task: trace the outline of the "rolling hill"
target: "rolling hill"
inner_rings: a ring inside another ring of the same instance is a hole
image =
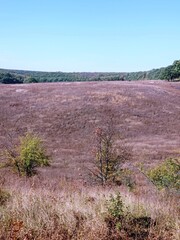
[[[106,126],[108,121],[112,118],[113,126],[115,130],[115,142],[117,149],[121,144],[121,137],[123,137],[123,142],[132,148],[133,158],[127,165],[134,166],[136,163],[143,162],[147,167],[155,164],[170,156],[177,156],[180,152],[180,87],[180,83],[174,83],[159,81],[115,82],[94,82],[72,83],[49,83],[14,85],[1,85],[0,92],[0,144],[1,151],[4,145],[8,143],[9,139],[8,134],[13,140],[27,131],[33,132],[39,135],[44,141],[47,149],[52,159],[52,167],[41,171],[51,180],[54,178],[63,176],[68,178],[88,180],[88,172],[87,168],[92,166],[93,157],[92,152],[94,141],[94,132],[96,128]]]

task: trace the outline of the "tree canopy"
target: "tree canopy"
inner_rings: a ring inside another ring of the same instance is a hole
[[[142,80],[156,80],[160,79],[165,80],[180,80],[180,60],[177,60],[171,65],[163,68],[153,69],[149,71],[129,72],[45,72],[17,70],[12,70],[0,69],[0,83],[10,84],[19,83],[26,83],[47,82],[73,82],[80,81],[78,82],[85,81],[120,81],[127,80],[125,81]]]
[[[22,77],[18,75],[7,73],[0,73],[0,83],[9,84],[23,83],[23,77]]]
[[[162,79],[171,80],[171,81],[177,79],[175,80],[179,80],[180,78],[180,60],[177,60],[173,62],[173,64],[165,68],[164,69],[161,74],[160,78]]]

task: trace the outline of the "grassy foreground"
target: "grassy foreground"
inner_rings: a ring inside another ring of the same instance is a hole
[[[126,188],[120,187],[83,186],[83,184],[76,182],[68,182],[64,180],[56,181],[55,188],[50,187],[45,183],[37,187],[35,181],[18,184],[6,188],[10,196],[6,192],[1,191],[0,222],[0,239],[20,239],[24,240],[37,239],[63,239],[61,240],[70,239],[86,240],[103,239],[163,239],[172,240],[179,239],[178,232],[179,221],[178,218],[178,200],[174,197],[169,196],[165,193],[138,194],[138,192],[129,192]],[[117,195],[120,192],[122,203],[118,201]]]

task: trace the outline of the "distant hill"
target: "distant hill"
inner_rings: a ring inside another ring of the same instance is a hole
[[[11,84],[15,83],[50,82],[65,82],[88,81],[122,81],[129,80],[127,81],[140,80],[152,80],[165,79],[170,80],[179,79],[180,75],[180,61],[176,60],[173,64],[167,67],[163,67],[158,69],[153,69],[149,71],[129,72],[48,72],[36,71],[16,70],[4,69],[0,69],[0,83]]]

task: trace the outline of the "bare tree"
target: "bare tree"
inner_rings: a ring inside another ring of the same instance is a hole
[[[115,149],[114,141],[114,137],[115,133],[113,128],[110,124],[106,129],[98,128],[95,130],[96,144],[94,153],[95,155],[94,169],[90,169],[91,173],[97,178],[100,180],[102,185],[106,184],[108,182],[115,182],[120,174],[120,173],[122,169],[122,165],[125,161],[130,159],[131,155],[127,148],[126,147],[122,145],[117,149]]]

